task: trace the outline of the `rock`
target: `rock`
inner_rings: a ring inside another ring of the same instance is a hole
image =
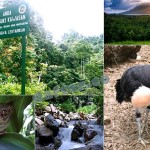
[[[80,115],[76,113],[70,112],[68,115],[68,117],[72,120],[77,120],[81,119]]]
[[[85,129],[84,136],[85,142],[89,141],[94,138],[97,134],[97,132],[93,129],[87,129],[86,131]]]
[[[53,113],[57,113],[57,108],[52,104],[50,104],[51,112]]]
[[[51,107],[49,106],[45,106],[45,110],[47,113],[51,113]]]
[[[68,115],[69,118],[73,118],[74,114],[73,112],[70,112]]]
[[[109,125],[111,122],[110,118],[108,116],[104,116],[104,125]]]
[[[60,137],[55,137],[54,140],[54,145],[55,149],[57,149],[62,145],[62,141],[61,141]]]
[[[58,117],[57,113],[53,113],[53,116],[56,120]]]
[[[104,132],[103,126],[95,125],[89,125],[86,127],[86,131],[88,129],[92,129],[96,131],[97,133],[97,135],[103,136],[103,132]]]
[[[58,116],[58,119],[63,120],[63,117],[62,116]]]
[[[99,146],[103,147],[103,143],[104,145],[103,140],[104,142],[103,136],[98,135],[97,134],[94,138],[87,142],[86,141],[86,145],[91,146],[95,145],[99,145]]]
[[[78,130],[77,129],[73,129],[72,133],[71,134],[71,141],[78,141],[79,137],[80,139],[80,134]]]
[[[67,114],[64,119],[65,120],[69,122],[70,120],[69,116]]]
[[[50,144],[47,146],[42,146],[41,148],[41,145],[36,145],[36,148],[34,149],[39,150],[56,150],[54,146],[54,144]]]
[[[53,143],[54,142],[53,137],[53,132],[48,128],[44,126],[43,126],[38,129],[39,139],[39,144],[44,145],[48,145],[49,143]]]
[[[59,124],[50,113],[49,115],[45,116],[45,122],[44,122],[47,127],[53,131],[53,135],[56,136],[59,130]]]
[[[60,115],[63,119],[65,117],[65,113],[61,112],[63,111],[58,111],[57,113],[59,117]]]
[[[68,126],[66,121],[62,121],[60,127],[64,128],[68,128]]]
[[[43,113],[42,109],[36,108],[35,113],[37,116],[44,114]]]
[[[79,113],[80,118],[83,120],[88,120],[88,117],[83,113]]]
[[[76,124],[72,131],[71,136],[71,141],[78,141],[78,140],[83,134],[84,129],[82,128],[81,124]]]
[[[96,119],[96,116],[93,114],[89,114],[88,113],[87,118],[91,120],[92,119]]]
[[[35,123],[36,123],[40,126],[41,126],[45,123],[43,121],[36,117],[35,119]]]
[[[127,61],[129,59],[136,59],[137,55],[137,52],[139,52],[141,48],[141,45],[105,45],[104,50],[105,48],[104,53],[104,62],[106,65],[115,64]]]

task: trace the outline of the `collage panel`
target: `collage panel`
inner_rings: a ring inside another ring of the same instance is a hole
[[[89,149],[102,150],[103,148],[104,135],[103,122],[103,100],[102,96],[96,96],[82,95],[78,96],[74,95],[65,95],[63,96],[53,96],[49,99],[43,98],[42,100],[38,99],[35,104],[35,144],[36,150],[47,149],[54,150],[52,149],[63,150],[79,150],[83,149],[87,150]]]
[[[1,0],[0,3],[0,96],[0,124],[0,150],[33,150],[35,145],[37,149],[63,150],[76,149],[92,149],[99,150],[103,149],[104,138],[103,123],[103,68],[104,64],[103,59],[103,1],[95,0],[71,0],[40,1],[34,0]]]
[[[14,96],[11,95],[7,96],[0,96],[0,149],[3,150],[34,150],[34,124],[33,111],[33,107],[32,96]]]
[[[109,150],[135,150],[139,149],[142,150],[146,150],[150,149],[149,142],[150,142],[149,125],[149,119],[148,112],[149,114],[150,84],[150,60],[150,36],[149,38],[150,25],[149,21],[150,17],[149,5],[150,5],[149,1],[140,0],[136,1],[132,0],[124,0],[120,1],[114,0],[111,1],[105,0],[104,32],[105,41],[104,50],[104,61],[105,67],[104,72],[108,79],[108,83],[104,85],[104,123],[105,135],[104,149]]]

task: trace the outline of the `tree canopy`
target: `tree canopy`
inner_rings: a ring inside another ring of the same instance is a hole
[[[95,77],[102,77],[103,73],[103,35],[86,37],[73,30],[63,35],[62,40],[56,43],[53,42],[53,36],[50,32],[45,30],[41,16],[30,7],[30,32],[27,36],[26,65],[26,87],[30,87],[29,89],[27,88],[27,93],[31,88],[30,94],[34,94],[34,92],[41,90],[52,90],[56,86],[60,86],[67,85],[84,81],[88,83]],[[21,85],[21,65],[22,60],[21,51],[21,46],[20,42],[22,37],[15,37],[17,38],[1,39],[0,42],[0,81],[4,88],[8,84],[17,84],[12,91],[2,90],[3,94],[14,94],[16,89]],[[4,0],[3,6],[6,7],[12,4],[12,0]],[[16,2],[22,2],[22,0]],[[33,86],[35,88],[32,90]]]
[[[128,16],[122,15],[113,14],[111,15],[105,14],[104,20],[105,28],[104,26],[105,38],[104,36],[105,43],[117,42],[126,41],[150,41],[150,16],[148,15],[143,16],[145,15],[139,16],[140,15],[135,16],[127,15]]]

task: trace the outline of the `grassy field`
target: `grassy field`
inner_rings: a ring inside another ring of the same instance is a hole
[[[122,42],[118,42],[106,43],[104,44],[113,45],[150,45],[150,41],[120,41]]]

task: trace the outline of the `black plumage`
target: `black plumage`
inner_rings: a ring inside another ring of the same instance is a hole
[[[115,87],[116,89],[116,100],[120,103],[122,103],[124,101],[128,102],[132,102],[133,105],[135,109],[135,114],[136,120],[138,127],[139,135],[138,142],[142,143],[145,147],[147,145],[144,143],[149,143],[148,141],[144,140],[142,136],[144,129],[145,129],[148,134],[148,114],[150,111],[150,70],[150,65],[136,65],[138,66],[134,66],[125,71],[121,78],[117,80]],[[144,108],[146,111],[144,122],[142,124],[141,118],[141,114],[143,111]]]
[[[122,79],[118,79],[116,85],[115,84],[116,92],[116,100],[120,103],[122,103],[124,101],[131,101],[131,98],[133,94],[140,86],[144,86],[150,88],[150,65],[137,65],[139,66],[134,66],[125,71],[121,78]]]

